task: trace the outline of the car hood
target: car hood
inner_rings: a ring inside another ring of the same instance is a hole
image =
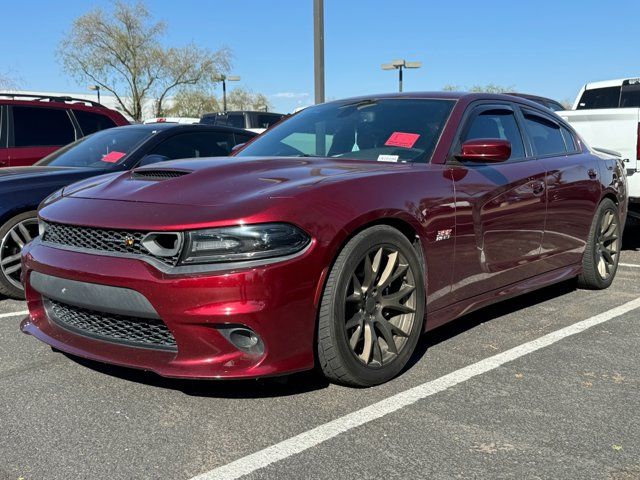
[[[375,175],[386,170],[402,168],[410,168],[410,164],[393,164],[364,161],[339,160],[330,158],[270,157],[219,157],[206,159],[170,161],[141,168],[118,175],[111,175],[89,180],[72,185],[63,191],[65,197],[183,205],[215,206],[248,200],[278,198],[292,198],[298,193],[323,183],[336,181],[346,177]]]

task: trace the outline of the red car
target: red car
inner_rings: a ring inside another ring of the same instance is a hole
[[[61,147],[85,136],[103,129],[130,124],[125,117],[117,111],[109,109],[96,102],[68,97],[9,93],[0,93],[0,167],[9,167],[30,166]]]
[[[21,325],[23,331],[64,352],[100,361],[154,371],[163,376],[198,378],[240,378],[276,375],[319,367],[329,380],[350,385],[369,386],[389,380],[405,367],[422,333],[488,304],[577,276],[583,288],[608,288],[616,272],[626,207],[626,176],[621,161],[593,153],[564,121],[540,105],[517,97],[484,94],[416,93],[365,97],[328,103],[303,110],[245,145],[234,157],[175,161],[79,182],[46,199],[40,211],[41,236],[23,250],[25,288],[30,314]]]

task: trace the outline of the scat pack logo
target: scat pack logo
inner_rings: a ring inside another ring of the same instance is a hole
[[[445,229],[443,230],[438,230],[437,233],[435,241],[440,241],[449,239],[451,237],[452,231],[454,229]]]

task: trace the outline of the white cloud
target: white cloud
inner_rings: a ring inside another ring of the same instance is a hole
[[[296,99],[300,99],[309,97],[309,93],[303,92],[279,92],[281,93],[277,93],[270,95],[273,98]]]

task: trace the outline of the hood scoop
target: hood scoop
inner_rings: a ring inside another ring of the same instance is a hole
[[[130,179],[153,181],[162,181],[180,177],[187,175],[192,171],[179,170],[165,169],[141,169],[132,171]]]

